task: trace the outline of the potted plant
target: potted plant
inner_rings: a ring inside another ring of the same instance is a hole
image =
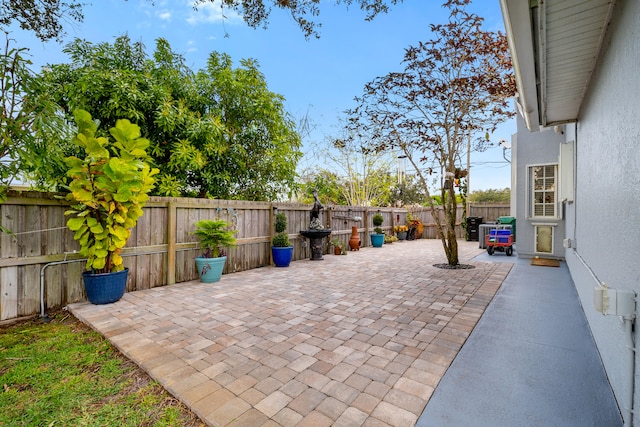
[[[390,235],[385,234],[384,237],[384,244],[390,244],[398,240],[398,239],[396,236]]]
[[[276,233],[272,240],[272,258],[276,267],[288,267],[292,259],[293,249],[288,236],[287,229],[287,216],[281,212],[277,214],[276,213],[274,227]]]
[[[398,240],[405,240],[407,237],[408,227],[405,225],[396,225],[394,229],[395,232]]]
[[[150,141],[140,136],[140,127],[125,120],[118,120],[115,126],[108,131],[113,139],[104,136],[96,137],[98,128],[88,112],[78,109],[74,114],[78,132],[72,141],[86,152],[83,159],[74,156],[66,157],[65,162],[68,167],[67,175],[71,178],[66,199],[72,203],[71,208],[64,213],[72,217],[67,220],[67,225],[80,245],[79,253],[87,258],[86,270],[83,274],[86,294],[89,301],[95,304],[106,304],[119,300],[125,292],[128,270],[124,267],[121,252],[138,220],[143,213],[142,209],[155,182],[154,175],[159,171],[148,166],[146,151]]]
[[[196,230],[190,233],[197,236],[200,242],[200,248],[206,250],[203,254],[195,259],[196,265],[201,281],[205,283],[211,283],[219,281],[221,277],[227,257],[222,248],[227,247],[234,246],[236,242],[234,235],[238,231],[229,229],[231,224],[225,220],[217,219],[215,220],[201,220],[195,223]]]
[[[384,220],[383,216],[379,213],[377,213],[373,216],[372,220],[374,227],[374,233],[370,234],[372,245],[374,247],[381,247],[384,243],[384,233],[381,227]]]
[[[418,219],[412,219],[409,223],[409,236],[410,234],[412,240],[421,238],[424,228],[422,222]]]
[[[338,238],[334,238],[331,242],[334,248],[334,254],[337,255],[345,255],[347,254],[344,243],[339,239]]]

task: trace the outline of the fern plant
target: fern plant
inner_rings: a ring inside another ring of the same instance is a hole
[[[201,220],[195,223],[196,230],[191,233],[197,236],[200,242],[200,247],[206,250],[201,256],[205,258],[217,258],[221,256],[222,248],[226,247],[235,246],[236,242],[234,235],[238,231],[229,229],[231,225],[228,221],[217,219],[219,220]]]

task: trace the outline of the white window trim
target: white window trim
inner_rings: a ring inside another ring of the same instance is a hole
[[[527,190],[526,199],[526,209],[527,220],[548,221],[562,219],[562,213],[561,204],[559,200],[559,166],[557,162],[550,162],[546,163],[542,163],[526,164],[526,186]],[[535,211],[534,207],[533,186],[531,170],[535,167],[544,167],[547,166],[555,166],[555,216],[534,216]]]

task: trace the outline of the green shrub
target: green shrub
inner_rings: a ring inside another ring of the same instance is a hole
[[[273,237],[272,241],[272,245],[275,247],[287,247],[291,246],[288,235],[287,233],[278,233]]]
[[[287,218],[284,213],[280,212],[275,217],[274,228],[276,233],[272,240],[272,246],[277,247],[287,247],[291,246],[288,235],[286,231],[287,227]]]
[[[287,225],[287,218],[285,214],[281,212],[276,215],[275,220],[274,228],[276,233],[282,233],[286,231]]]
[[[383,216],[379,213],[378,213],[374,215],[372,219],[373,223],[374,226],[379,227],[383,224],[384,220]]]

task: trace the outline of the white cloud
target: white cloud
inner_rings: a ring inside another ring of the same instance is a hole
[[[192,25],[195,25],[203,23],[216,23],[223,22],[231,24],[242,22],[241,16],[235,11],[226,7],[222,7],[220,0],[216,0],[209,2],[197,5],[197,10],[194,10],[194,0],[189,0],[188,3],[190,10],[187,18],[187,22]]]
[[[162,10],[157,13],[157,17],[162,20],[167,21],[171,21],[172,15],[171,11],[165,9],[163,10]]]

